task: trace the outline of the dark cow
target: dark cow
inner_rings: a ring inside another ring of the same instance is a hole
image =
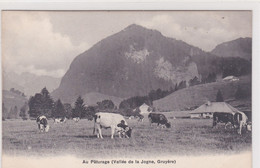
[[[227,125],[232,124],[230,125],[235,126],[234,117],[235,116],[231,113],[217,112],[213,113],[213,128],[216,127],[217,123],[225,123],[225,130],[227,127]]]
[[[118,132],[120,139],[122,134],[125,138],[129,138],[131,137],[132,129],[127,124],[123,116],[119,114],[113,113],[109,113],[99,112],[95,114],[94,119],[94,124],[93,135],[97,129],[97,137],[103,138],[101,131],[102,128],[111,128],[111,139],[113,139],[114,133],[117,132]]]
[[[247,127],[247,123],[248,119],[246,115],[242,112],[231,113],[219,112],[215,112],[213,115],[213,128],[216,127],[217,123],[225,123],[225,130],[227,126],[230,123],[233,128],[237,128],[238,130],[238,134],[241,134],[242,130],[242,128]]]
[[[150,124],[155,123],[159,124],[157,125],[160,126],[158,125],[166,126],[168,128],[172,127],[171,126],[170,122],[168,122],[167,117],[166,119],[165,115],[156,113],[150,113],[148,116],[148,118],[150,122]]]
[[[144,118],[144,116],[140,114],[138,114],[137,117],[139,122],[143,122]]]
[[[42,116],[44,115],[38,117],[37,116],[36,121],[38,125],[38,129],[41,131],[39,132],[48,132],[49,128],[49,127],[46,116]]]

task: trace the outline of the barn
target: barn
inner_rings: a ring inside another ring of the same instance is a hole
[[[140,114],[144,114],[152,112],[151,111],[151,107],[144,103],[145,104],[143,104],[139,107],[140,111]]]
[[[231,113],[240,112],[240,111],[233,107],[229,104],[225,102],[207,102],[196,109],[190,112],[190,117],[193,118],[213,118],[213,113],[216,112],[222,112]]]

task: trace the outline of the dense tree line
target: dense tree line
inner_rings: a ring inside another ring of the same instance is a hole
[[[200,84],[199,78],[196,76],[194,78],[189,80],[189,86],[194,86]]]
[[[146,104],[150,106],[152,106],[152,102],[155,100],[157,100],[165,97],[176,91],[187,87],[185,79],[184,81],[180,81],[180,82],[174,85],[174,88],[172,87],[169,88],[169,90],[163,90],[159,88],[156,90],[151,90],[148,94],[147,96],[135,96],[122,101],[119,105],[119,108],[122,112],[122,109],[130,111],[129,109],[135,109],[145,103]],[[196,85],[197,83],[198,78],[196,77],[195,79],[195,76],[193,80],[191,80],[192,85]],[[126,111],[125,113],[127,113]]]
[[[251,73],[251,62],[243,59],[241,58],[236,58],[231,57],[227,58],[222,58],[220,61],[220,65],[219,65],[222,72],[222,78],[225,78],[227,76],[235,76],[237,77]]]
[[[119,109],[134,109],[140,106],[144,103],[146,103],[148,105],[152,105],[152,102],[148,96],[134,96],[136,97],[132,97],[128,99],[122,101],[119,106]]]
[[[216,73],[212,72],[213,73],[209,73],[208,76],[202,78],[201,84],[202,83],[203,84],[207,83],[216,82],[217,76],[216,78]]]
[[[28,111],[30,118],[35,118],[39,116],[40,115],[44,115],[49,118],[61,118],[65,117],[67,118],[71,118],[75,116],[80,118],[82,114],[81,114],[84,109],[85,111],[85,106],[83,103],[83,99],[80,97],[76,100],[74,109],[69,103],[67,103],[63,104],[59,98],[56,102],[51,98],[49,93],[47,89],[43,88],[41,92],[42,93],[36,93],[35,96],[32,96],[29,101],[29,111]]]
[[[252,66],[251,62],[245,59],[237,57],[220,57],[213,55],[210,56],[206,55],[193,55],[192,59],[197,65],[199,74],[202,75],[202,81],[205,81],[205,78],[208,78],[208,75],[214,73],[220,75],[222,75],[222,78],[225,78],[227,76],[235,76],[237,77],[249,74],[251,73]]]
[[[63,104],[61,100],[59,98],[58,100],[54,102],[52,98],[51,98],[47,89],[43,88],[41,92],[42,93],[36,93],[35,96],[32,96],[29,101],[29,115],[31,118],[35,118],[39,116],[40,115],[44,115],[49,118],[62,118],[64,117],[69,118],[73,118],[77,117],[82,118],[86,118],[90,120],[92,120],[94,115],[97,111],[112,111],[116,109],[116,107],[112,101],[110,100],[104,100],[100,102],[97,102],[97,105],[91,106],[89,106],[85,105],[84,100],[81,96],[78,97],[75,102],[73,107],[68,103]],[[23,112],[20,117],[24,116]]]

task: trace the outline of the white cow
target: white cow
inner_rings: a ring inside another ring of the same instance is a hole
[[[81,119],[79,117],[75,117],[74,119],[73,117],[73,121],[77,122]]]
[[[247,124],[248,118],[245,114],[246,113],[241,112],[237,112],[234,117],[236,122],[237,122],[238,126],[238,134],[242,135],[241,134],[242,132],[242,128],[245,127],[247,128]]]
[[[116,132],[118,132],[120,138],[121,138],[121,134],[128,138],[131,137],[132,128],[128,127],[127,123],[122,115],[114,113],[111,113],[99,112],[95,114],[94,119],[94,124],[93,135],[97,130],[97,138],[99,138],[103,139],[102,133],[101,130],[103,127],[106,128],[111,128],[111,139],[113,139],[115,131]]]

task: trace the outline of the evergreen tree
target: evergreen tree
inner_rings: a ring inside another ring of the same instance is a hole
[[[62,118],[66,116],[64,115],[66,115],[64,106],[59,98],[54,104],[54,107],[52,113],[52,117],[55,118]]]
[[[123,100],[119,105],[119,109],[129,109],[130,108],[130,104],[128,100]]]
[[[32,96],[29,101],[29,113],[30,117],[35,118],[39,116],[40,115],[45,115],[47,117],[51,117],[52,115],[52,111],[54,103],[52,99],[49,94],[48,90],[45,88],[43,88],[41,92],[42,93],[36,93],[35,96]]]
[[[17,106],[15,106],[13,112],[15,113],[13,115],[15,119],[19,118],[19,112]]]
[[[196,75],[194,78],[189,80],[189,85],[191,86],[198,85],[200,83],[198,77]]]
[[[25,104],[21,107],[19,116],[24,120],[27,120],[29,118],[28,113],[28,108],[29,110],[28,104],[26,101]]]
[[[157,100],[157,95],[155,90],[151,90],[148,95],[148,96],[151,101],[156,100]]]
[[[80,97],[82,96],[79,96],[76,101],[75,104],[75,105],[72,111],[72,115],[73,119],[75,117],[80,117],[81,119],[81,115],[85,112],[86,108],[85,109],[84,100]]]
[[[179,90],[178,89],[178,84],[176,82],[174,90],[175,91]]]
[[[51,117],[52,115],[52,111],[54,104],[54,102],[50,96],[48,90],[47,91],[46,87],[42,89],[41,94],[42,94],[41,101],[41,115],[45,115],[47,117]]]
[[[100,110],[111,110],[115,108],[115,107],[114,103],[110,100],[104,100],[101,102],[97,102],[98,108]]]
[[[84,112],[83,113],[81,117],[83,118],[87,118],[89,120],[93,120],[93,118],[98,108],[97,106],[88,106]]]
[[[64,104],[65,114],[66,118],[72,118],[72,108],[71,104],[67,103]]]
[[[42,95],[40,93],[36,93],[35,96],[30,97],[29,102],[29,112],[28,112],[30,117],[35,118],[37,118],[40,114],[41,99]]]
[[[12,117],[13,113],[13,108],[11,107],[8,113],[7,118],[8,119],[12,119],[13,115]]]
[[[223,96],[221,91],[219,89],[216,96],[216,102],[224,102]]]

